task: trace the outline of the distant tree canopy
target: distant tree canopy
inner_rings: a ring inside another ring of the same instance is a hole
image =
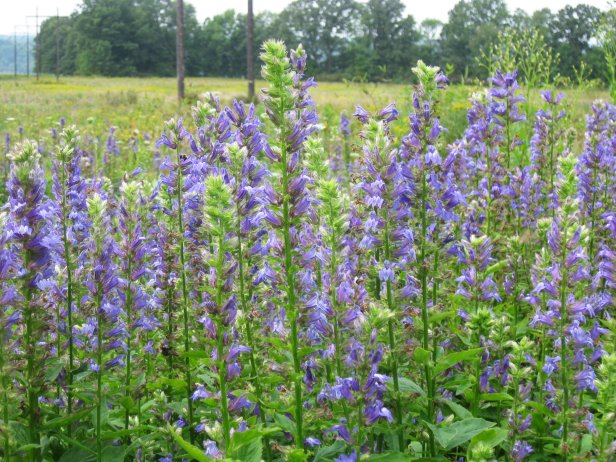
[[[329,79],[354,78],[369,80],[406,79],[413,64],[419,59],[444,67],[449,64],[457,76],[484,77],[485,69],[474,59],[506,29],[522,32],[529,29],[538,29],[559,59],[553,72],[572,78],[583,59],[594,78],[603,78],[605,71],[602,55],[593,37],[603,12],[589,5],[568,6],[555,13],[545,8],[530,15],[520,10],[509,12],[504,0],[460,0],[450,12],[447,23],[429,19],[417,24],[412,16],[405,13],[405,7],[401,0],[295,0],[279,13],[263,13],[255,15],[255,47],[268,38],[281,38],[292,48],[302,42],[310,55],[309,72]],[[175,74],[175,2],[171,0],[83,0],[82,6],[68,18],[50,18],[43,23],[36,41],[41,47],[40,59],[43,72],[56,72],[56,43],[60,49],[60,73],[67,74],[122,76],[135,75],[169,76]],[[194,7],[189,3],[185,6],[186,75],[240,77],[245,75],[246,16],[230,10],[199,23]]]

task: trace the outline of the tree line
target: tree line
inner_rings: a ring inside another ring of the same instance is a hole
[[[582,60],[586,65],[586,77],[603,79],[606,73],[603,55],[593,35],[604,14],[595,7],[583,4],[565,7],[556,12],[544,8],[530,15],[521,10],[510,12],[504,0],[461,0],[449,11],[446,23],[431,18],[418,23],[411,14],[406,14],[402,0],[295,0],[279,13],[264,12],[254,15],[255,49],[268,38],[281,38],[292,48],[303,42],[311,58],[309,72],[322,79],[354,79],[379,81],[407,79],[412,64],[419,59],[447,68],[449,73],[460,78],[484,77],[487,71],[478,59],[490,44],[498,43],[500,34],[510,31],[514,36],[530,30],[538,31],[542,47],[547,47],[555,57],[553,73],[575,80]],[[171,76],[175,74],[175,39],[176,15],[175,2],[171,0],[84,0],[76,12],[68,17],[46,19],[35,42],[40,46],[41,67],[44,72],[56,72],[56,44],[60,47],[60,74],[123,76]],[[186,75],[193,76],[243,77],[246,73],[246,15],[232,10],[199,22],[193,5],[185,4],[185,51]]]

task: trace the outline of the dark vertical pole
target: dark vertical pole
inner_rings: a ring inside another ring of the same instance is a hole
[[[38,82],[40,75],[41,62],[40,49],[41,48],[40,43],[39,31],[38,22],[38,8],[36,8],[36,24],[35,28],[36,46],[36,78]]]
[[[17,77],[17,39],[16,28],[15,26],[14,33],[14,74],[15,80]]]
[[[30,74],[30,55],[29,36],[29,29],[27,29],[26,42],[26,59],[27,75],[29,78]]]
[[[253,0],[248,0],[247,22],[246,29],[246,41],[247,69],[248,91],[248,97],[249,101],[253,100],[255,96],[255,80],[254,57],[253,50],[254,52],[254,23]]]
[[[184,97],[184,74],[185,70],[184,65],[184,9],[183,0],[176,0],[176,61],[177,83],[178,101],[181,101]]]
[[[56,79],[58,82],[59,78],[59,67],[60,57],[59,44],[60,40],[59,29],[60,25],[59,20],[59,9],[57,9],[56,22],[56,75]]]

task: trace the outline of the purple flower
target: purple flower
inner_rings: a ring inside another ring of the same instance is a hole
[[[334,462],[357,462],[358,460],[357,456],[355,451],[353,450],[349,455],[343,454],[334,459]]]
[[[525,441],[519,440],[515,442],[513,447],[511,451],[511,455],[516,462],[520,462],[524,460],[526,456],[533,452],[534,450],[530,444]]]

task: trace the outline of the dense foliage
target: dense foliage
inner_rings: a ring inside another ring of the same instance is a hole
[[[5,205],[0,212],[0,453],[5,461],[174,460],[287,461],[538,460],[613,460],[616,449],[616,353],[614,311],[616,224],[615,196],[616,106],[598,100],[589,110],[586,128],[578,144],[560,93],[542,91],[543,108],[531,110],[513,73],[495,72],[486,91],[473,96],[463,137],[446,145],[439,104],[449,81],[439,69],[419,61],[413,71],[418,79],[404,136],[396,137],[390,127],[401,115],[393,103],[372,114],[358,105],[351,120],[343,113],[335,130],[323,131],[309,92],[315,81],[305,77],[306,55],[301,46],[288,53],[282,42],[268,41],[262,49],[263,115],[239,100],[224,108],[214,96],[194,107],[191,121],[169,119],[157,144],[165,155],[154,159],[157,175],[139,168],[115,182],[105,175],[125,155],[111,137],[103,154],[62,119],[51,153],[30,141],[5,139],[9,172]]]
[[[450,77],[465,78],[491,75],[475,61],[503,33],[518,37],[525,31],[537,31],[542,38],[541,46],[549,48],[556,59],[550,76],[574,79],[583,60],[587,65],[586,70],[592,78],[607,79],[607,70],[595,34],[604,14],[599,9],[587,5],[567,6],[556,12],[545,9],[537,11],[530,16],[520,10],[509,12],[504,0],[462,0],[453,7],[446,23],[430,19],[417,24],[412,15],[406,15],[404,4],[399,0],[371,0],[364,2],[356,0],[299,0],[290,3],[280,14],[262,13],[255,17],[255,45],[275,36],[293,47],[300,43],[310,44],[310,73],[329,79],[351,78],[369,80],[406,79],[414,62],[421,58],[442,66],[453,65]],[[56,39],[60,36],[61,73],[65,74],[136,75],[175,75],[175,5],[171,0],[84,0],[80,9],[68,18],[50,18],[44,22],[38,40],[41,46],[41,64],[44,72],[54,73],[56,69]],[[185,15],[187,75],[246,76],[246,56],[236,51],[246,49],[246,15],[231,10],[198,24],[193,6],[187,4]]]

